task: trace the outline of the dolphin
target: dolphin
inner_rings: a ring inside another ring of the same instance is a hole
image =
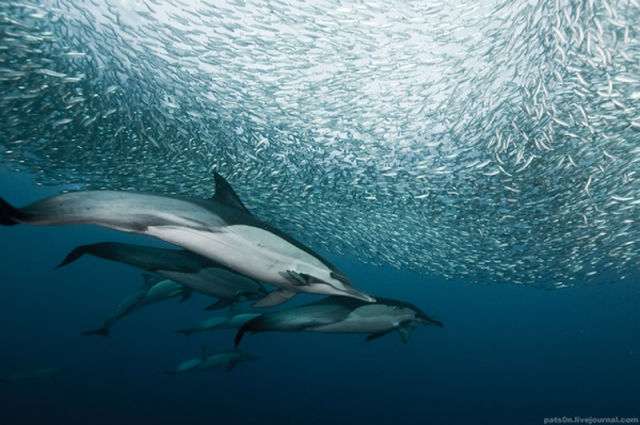
[[[279,288],[254,304],[257,307],[269,307],[285,302],[299,292],[350,297],[369,302],[376,302],[374,298],[356,289],[345,275],[321,256],[283,232],[259,220],[249,212],[227,181],[219,173],[214,173],[216,188],[214,196],[207,200],[192,197],[118,191],[83,191],[66,193],[41,200],[22,208],[15,208],[0,197],[0,225],[14,225],[20,223],[35,225],[55,225],[92,224],[127,232],[152,236],[212,259],[237,272]]]
[[[218,368],[225,369],[226,372],[232,370],[235,365],[241,362],[258,359],[258,357],[242,353],[238,351],[226,351],[214,353],[211,353],[206,345],[203,345],[202,350],[202,354],[200,358],[195,358],[181,363],[173,370],[164,371],[168,374],[175,374],[189,372],[199,370],[208,370]]]
[[[88,245],[79,246],[72,250],[60,264],[58,268],[68,264],[87,254],[106,259],[121,262],[157,274],[181,284],[188,288],[209,296],[219,298],[218,302],[206,308],[209,310],[222,308],[239,301],[260,299],[267,295],[267,291],[261,283],[238,273],[212,260],[186,250],[180,250],[143,246],[131,244],[111,242],[104,242]]]
[[[397,300],[378,298],[376,303],[368,303],[357,299],[331,296],[318,301],[295,307],[274,312],[267,312],[245,323],[238,331],[235,338],[235,346],[239,344],[245,332],[290,331],[298,332],[303,331],[333,333],[367,333],[366,341],[383,336],[394,330],[399,332],[405,344],[408,340],[410,330],[421,325],[432,325],[443,327],[442,323],[428,316],[419,309],[411,304]]]
[[[108,336],[110,328],[118,321],[125,316],[146,306],[172,298],[177,297],[181,297],[181,302],[189,298],[194,291],[180,284],[167,279],[163,279],[147,274],[143,274],[144,282],[143,286],[125,298],[116,308],[112,315],[106,320],[101,328],[84,332],[83,335],[97,335]]]
[[[238,329],[248,321],[257,317],[260,316],[260,313],[240,313],[225,317],[217,316],[202,321],[193,327],[176,331],[188,336],[196,332],[199,332],[218,329]]]
[[[47,367],[43,368],[35,369],[15,372],[10,375],[4,377],[0,377],[0,383],[15,383],[29,381],[50,380],[54,380],[61,373],[62,369],[53,367]]]

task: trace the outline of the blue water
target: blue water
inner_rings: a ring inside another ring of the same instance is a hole
[[[81,332],[98,327],[119,301],[141,284],[140,272],[130,267],[88,257],[60,270],[52,270],[76,245],[105,241],[160,244],[149,239],[89,226],[55,227],[14,226],[0,229],[0,337],[0,375],[43,367],[62,368],[55,378],[0,384],[0,424],[253,424],[260,423],[303,424],[542,424],[546,416],[638,417],[640,413],[640,274],[623,283],[592,285],[551,291],[512,285],[479,285],[460,280],[454,281],[365,265],[351,258],[322,253],[347,273],[359,288],[375,295],[410,301],[445,323],[443,328],[418,328],[405,346],[397,332],[365,344],[361,335],[274,333],[247,335],[242,350],[261,357],[259,361],[243,363],[228,373],[218,370],[173,376],[161,373],[184,360],[198,356],[203,343],[215,350],[231,349],[234,331],[214,331],[187,337],[174,332],[210,316],[203,308],[211,302],[199,294],[183,304],[172,300],[137,311],[115,325],[109,338],[81,336]],[[34,186],[29,175],[0,170],[0,195],[18,206],[58,192],[60,188]],[[300,296],[296,303],[312,300],[312,296]]]

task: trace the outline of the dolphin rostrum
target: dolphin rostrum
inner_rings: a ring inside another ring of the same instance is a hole
[[[123,263],[154,273],[181,284],[186,287],[209,296],[219,298],[218,302],[206,308],[211,310],[225,307],[235,302],[249,300],[258,300],[267,295],[267,290],[259,282],[238,273],[210,259],[186,250],[178,250],[112,242],[105,242],[96,244],[79,246],[71,251],[58,267],[64,266],[76,260],[85,254]]]
[[[0,224],[11,225],[21,223],[39,225],[93,224],[122,231],[153,236],[214,260],[237,272],[279,288],[253,305],[260,307],[273,306],[286,301],[299,292],[352,297],[369,302],[375,302],[374,298],[356,289],[344,274],[318,254],[283,232],[259,220],[250,213],[225,179],[215,172],[216,190],[213,198],[206,200],[192,197],[118,191],[84,191],[67,193],[44,199],[19,209],[0,198]]]
[[[200,370],[208,370],[217,368],[221,368],[228,372],[238,363],[251,360],[257,360],[258,357],[242,353],[238,351],[228,351],[213,353],[211,353],[206,345],[203,345],[202,350],[202,354],[200,358],[195,358],[181,363],[173,370],[166,371],[167,374],[175,374]]]
[[[399,332],[404,343],[408,342],[409,330],[422,325],[432,325],[443,327],[442,323],[428,316],[419,309],[411,304],[404,302],[390,299],[378,298],[376,303],[368,303],[352,298],[330,296],[319,301],[279,311],[262,313],[257,317],[245,323],[236,334],[235,343],[237,347],[245,332],[288,331],[298,332],[303,331],[335,333],[368,333],[367,341],[383,336],[394,330]]]
[[[176,297],[181,297],[181,302],[189,298],[192,294],[193,290],[173,281],[146,274],[143,274],[144,282],[143,286],[125,298],[116,308],[112,315],[106,320],[101,328],[82,333],[85,335],[97,335],[108,336],[110,328],[120,319],[134,311],[142,308],[148,305],[170,299]]]

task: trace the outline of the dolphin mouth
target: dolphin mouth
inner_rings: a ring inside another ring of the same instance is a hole
[[[349,296],[366,302],[375,303],[376,301],[377,300],[373,297],[365,293],[355,290],[349,290],[345,293]]]
[[[442,328],[444,327],[443,323],[441,321],[431,318],[430,318],[425,315],[425,317],[420,317],[420,321],[425,325],[431,325],[436,326]]]

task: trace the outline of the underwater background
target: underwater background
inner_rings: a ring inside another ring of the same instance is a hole
[[[99,326],[123,298],[143,284],[140,270],[90,257],[58,270],[53,269],[77,245],[108,241],[168,246],[156,240],[90,226],[48,227],[13,226],[0,228],[0,380],[22,373],[25,378],[0,382],[0,424],[257,423],[327,423],[542,424],[548,417],[640,417],[640,26],[640,5],[636,0],[602,1],[283,2],[217,1],[46,1],[0,3],[0,196],[18,207],[66,190],[117,189],[211,197],[214,169],[226,177],[252,212],[322,253],[366,293],[411,302],[445,325],[415,329],[406,345],[396,333],[365,343],[363,335],[268,333],[247,336],[240,349],[261,359],[237,365],[231,372],[216,370],[173,376],[162,373],[199,354],[204,343],[214,351],[233,348],[234,330],[204,332],[188,337],[174,332],[226,311],[204,312],[212,300],[197,294],[182,304],[174,299],[134,312],[115,325],[109,338],[80,335]],[[318,299],[299,295],[283,307]]]

